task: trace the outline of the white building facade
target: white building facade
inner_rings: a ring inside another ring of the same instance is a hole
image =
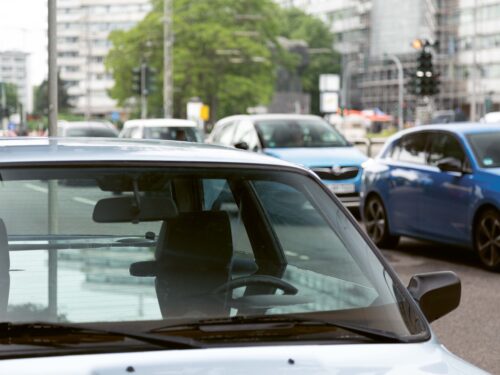
[[[24,110],[31,111],[32,107],[31,103],[32,95],[29,88],[28,67],[28,53],[12,50],[10,51],[4,51],[0,52],[0,82],[12,84],[16,86],[17,90],[18,101],[23,105]]]
[[[110,32],[117,29],[128,30],[142,20],[151,9],[150,0],[58,0],[57,7],[58,41],[57,45],[58,55],[58,65],[61,79],[65,82],[73,109],[73,112],[86,115],[88,117],[104,117],[119,110],[114,100],[109,97],[107,91],[113,86],[114,82],[110,73],[106,71],[104,62],[111,45],[108,39]]]

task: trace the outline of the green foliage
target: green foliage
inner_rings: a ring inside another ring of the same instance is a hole
[[[0,89],[4,91],[3,92],[5,95],[6,106],[10,114],[16,113],[18,109],[18,100],[17,87],[15,84],[7,83],[1,83],[0,81]],[[0,106],[1,108],[1,104],[0,102]],[[1,93],[0,96],[1,98]]]
[[[334,38],[327,25],[320,20],[305,13],[301,10],[297,8],[288,8],[282,10],[282,14],[281,18],[279,34],[289,39],[304,40],[308,44],[310,52],[310,58],[308,67],[301,73],[301,78],[303,90],[311,95],[311,113],[319,113],[319,74],[338,74],[340,71],[340,55],[333,50]],[[329,48],[332,52],[321,51]]]
[[[175,0],[174,5],[174,15],[173,28],[175,30],[174,59],[174,100],[175,116],[184,115],[187,101],[193,97],[198,97],[211,106],[211,113],[214,118],[245,111],[247,107],[267,103],[271,98],[273,91],[276,53],[273,52],[278,29],[276,17],[279,8],[270,0]],[[144,61],[158,72],[156,83],[158,90],[148,97],[149,113],[153,116],[162,115],[163,33],[162,19],[163,15],[162,1],[153,1],[154,9],[143,21],[129,31],[115,31],[110,36],[113,46],[106,60],[107,67],[112,72],[116,82],[109,94],[122,105],[131,104],[130,98],[134,97],[132,86],[132,69]],[[136,108],[139,101],[135,98]]]
[[[271,0],[174,0],[174,13],[173,28],[175,35],[173,54],[174,106],[175,116],[180,117],[185,115],[186,104],[190,98],[197,97],[210,106],[212,120],[231,114],[245,112],[248,107],[268,104],[274,92],[275,76],[278,64],[293,69],[297,62],[295,56],[285,53],[278,45],[277,38],[282,35],[289,38],[306,40],[312,48],[332,48],[332,34],[322,22],[297,10],[282,10]],[[106,67],[113,75],[115,84],[109,92],[111,97],[115,98],[120,106],[129,107],[136,116],[139,112],[140,99],[133,89],[132,70],[143,62],[157,71],[156,82],[157,90],[148,96],[148,114],[153,117],[162,116],[163,98],[163,0],[153,0],[153,10],[135,27],[127,31],[114,31],[109,35],[113,46],[106,59]],[[313,105],[317,108],[317,90],[319,73],[338,72],[338,56],[332,53],[312,56],[311,65],[303,72],[302,81],[304,89],[313,95]]]
[[[40,85],[34,88],[34,113],[38,115],[47,115],[49,106],[48,80],[44,80]],[[68,111],[71,107],[69,103],[69,96],[65,85],[58,75],[57,79],[58,89],[58,112],[63,113]]]

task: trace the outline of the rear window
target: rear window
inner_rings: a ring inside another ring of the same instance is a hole
[[[104,128],[68,128],[65,133],[61,132],[60,134],[64,134],[67,137],[117,137],[118,133],[110,129]]]
[[[201,142],[202,138],[200,132],[196,128],[190,127],[144,127],[144,138],[149,139],[176,140],[180,141],[197,142]]]

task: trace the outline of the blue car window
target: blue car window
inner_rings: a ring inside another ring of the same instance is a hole
[[[397,160],[408,163],[419,164],[426,164],[427,156],[426,150],[427,138],[427,133],[420,132],[405,136],[401,139],[399,144],[400,146],[399,155],[396,156]]]
[[[429,164],[435,166],[442,160],[446,158],[453,158],[459,160],[463,164],[465,159],[465,155],[461,145],[451,134],[440,133],[432,136],[432,142],[429,154]]]
[[[500,132],[489,132],[485,133],[469,134],[467,137],[472,147],[475,156],[481,167],[486,168],[496,168],[500,167]]]

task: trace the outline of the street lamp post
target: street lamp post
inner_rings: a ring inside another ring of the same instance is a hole
[[[342,82],[342,88],[341,103],[343,110],[348,108],[350,104],[349,100],[348,99],[350,82],[351,78],[351,71],[357,62],[356,60],[351,60],[344,64],[343,63]]]
[[[403,69],[402,64],[400,60],[396,55],[392,54],[387,54],[384,56],[394,62],[398,70],[398,130],[402,130],[404,126],[403,111],[403,104],[404,84]]]

